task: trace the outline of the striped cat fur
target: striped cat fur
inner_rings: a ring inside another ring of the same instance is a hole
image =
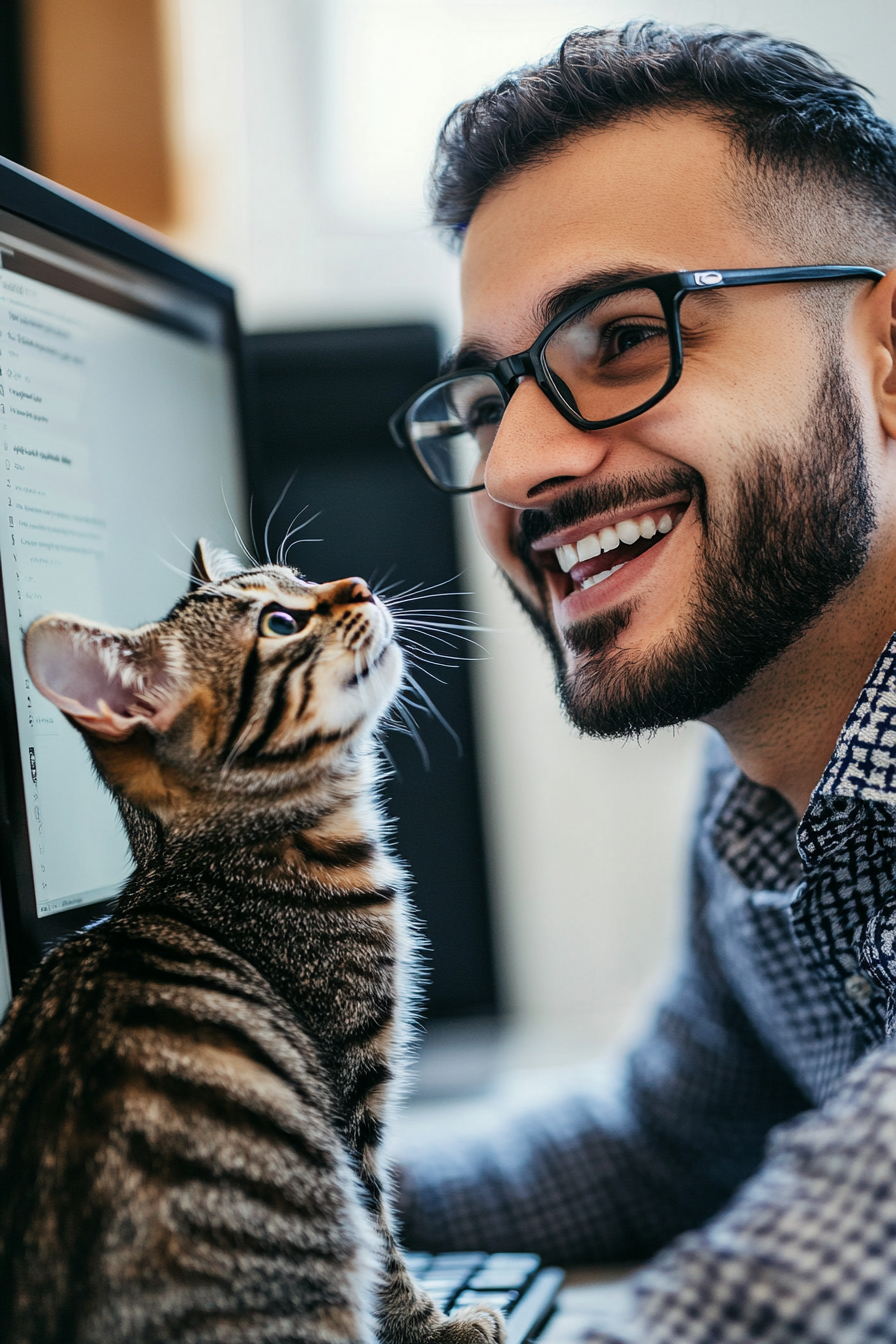
[[[447,1321],[409,1277],[391,1227],[387,1178],[379,1154],[390,1083],[406,1041],[405,984],[413,965],[404,873],[389,852],[377,798],[376,725],[398,690],[403,668],[389,612],[358,579],[317,586],[274,564],[243,570],[233,558],[198,544],[195,587],[158,623],[122,632],[57,614],[35,622],[25,638],[32,680],[82,732],[99,774],[118,800],[136,863],[112,917],[59,946],[26,981],[0,1034],[0,1338],[6,1344],[422,1344],[499,1344],[504,1330],[496,1312],[475,1309]]]

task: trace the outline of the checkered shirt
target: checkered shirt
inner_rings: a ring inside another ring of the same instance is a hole
[[[400,1175],[401,1200],[407,1244],[436,1248],[535,1249],[552,1261],[590,1263],[655,1258],[636,1277],[638,1312],[627,1337],[642,1344],[792,1344],[867,1344],[896,1338],[896,634],[863,689],[801,823],[780,795],[746,780],[719,745],[713,750],[694,848],[689,928],[684,966],[647,1037],[631,1054],[614,1087],[590,1082],[576,1094],[516,1116],[490,1136],[454,1140],[410,1155]]]

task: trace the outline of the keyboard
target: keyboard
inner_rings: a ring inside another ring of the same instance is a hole
[[[410,1273],[439,1308],[450,1315],[468,1306],[489,1305],[501,1310],[507,1321],[507,1344],[522,1344],[536,1337],[553,1311],[555,1299],[564,1278],[564,1271],[556,1268],[543,1268],[536,1254],[506,1253],[453,1252],[434,1255],[409,1251],[405,1257]]]

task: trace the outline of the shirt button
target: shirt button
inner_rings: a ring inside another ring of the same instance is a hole
[[[844,990],[850,1000],[858,1004],[865,1004],[874,994],[874,987],[862,974],[854,974],[844,981]]]

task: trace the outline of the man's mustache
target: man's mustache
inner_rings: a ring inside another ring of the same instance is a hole
[[[519,517],[519,534],[521,542],[526,548],[545,535],[575,526],[597,515],[638,507],[679,492],[686,492],[691,496],[703,494],[703,481],[701,475],[693,469],[682,465],[668,470],[629,476],[624,479],[596,481],[567,490],[543,509],[525,509]]]

